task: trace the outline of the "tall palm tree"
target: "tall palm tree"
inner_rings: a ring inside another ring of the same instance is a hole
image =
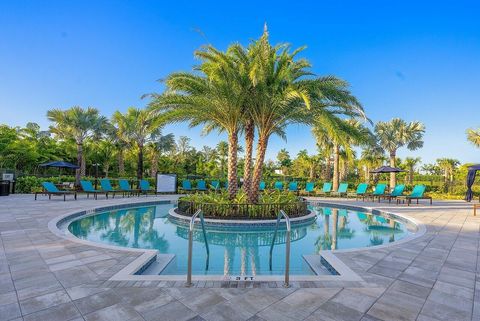
[[[170,74],[165,81],[168,90],[162,95],[152,94],[153,99],[150,105],[152,110],[163,113],[164,117],[171,122],[189,121],[191,126],[204,125],[204,132],[208,133],[214,130],[228,133],[228,192],[231,199],[235,197],[238,188],[237,183],[237,159],[238,135],[242,128],[244,102],[248,96],[241,84],[239,69],[230,55],[224,53],[211,46],[207,46],[195,52],[195,56],[202,61],[196,69],[197,73],[189,73],[183,72]]]
[[[296,123],[312,124],[317,115],[324,114],[328,115],[335,114],[363,114],[363,109],[353,95],[347,90],[348,84],[341,80],[334,77],[328,77],[312,78],[313,74],[310,70],[310,63],[304,59],[295,58],[304,48],[300,48],[291,52],[289,46],[284,44],[273,46],[269,43],[269,36],[266,29],[261,38],[253,43],[249,48],[254,57],[250,77],[254,84],[254,89],[251,94],[252,104],[248,110],[250,117],[254,120],[258,133],[258,140],[252,185],[254,191],[249,201],[254,202],[258,200],[258,187],[262,177],[263,165],[270,135],[276,134],[285,139],[285,129],[289,124]]]
[[[478,129],[468,129],[467,132],[467,138],[471,143],[477,147],[480,147],[480,128]]]
[[[412,157],[406,157],[404,161],[404,165],[405,165],[408,171],[407,181],[409,185],[413,184],[413,178],[415,171],[416,166],[421,162],[421,158],[419,157],[414,158]]]
[[[143,162],[144,158],[143,153],[145,144],[153,140],[156,134],[161,132],[162,119],[157,115],[151,111],[146,109],[139,109],[131,107],[123,114],[117,110],[112,117],[112,121],[118,128],[118,133],[123,140],[128,142],[131,146],[135,146],[138,150],[137,159],[137,177],[139,180],[143,178]]]
[[[94,137],[98,137],[106,130],[108,122],[107,118],[100,115],[98,109],[90,107],[84,109],[78,106],[74,106],[66,110],[54,109],[47,111],[47,118],[55,124],[50,127],[50,131],[58,137],[62,139],[74,139],[77,147],[77,164],[80,168],[76,170],[76,177],[75,181],[77,187],[80,183],[80,177],[85,175],[86,166],[84,157],[83,146],[86,139]]]
[[[423,136],[425,132],[425,127],[421,122],[413,121],[409,123],[399,118],[395,118],[387,122],[378,122],[375,127],[375,133],[377,137],[379,145],[386,151],[389,153],[390,161],[390,166],[395,167],[396,165],[396,154],[398,149],[405,146],[410,150],[415,150],[423,147]],[[396,177],[395,173],[390,173],[390,185],[392,189],[396,184]]]

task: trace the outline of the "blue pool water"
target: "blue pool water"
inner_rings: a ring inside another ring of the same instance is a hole
[[[172,204],[161,205],[114,210],[82,218],[71,223],[67,229],[78,238],[100,243],[136,248],[157,249],[161,253],[175,254],[175,257],[160,274],[179,275],[187,272],[188,227],[169,219],[168,210],[172,208]],[[385,244],[399,240],[415,231],[415,226],[378,216],[343,209],[310,207],[317,215],[316,222],[292,227],[291,236],[291,274],[314,274],[304,259],[302,255],[317,254],[323,250],[361,248]],[[210,250],[210,256],[208,270],[206,270],[206,251],[203,236],[198,226],[194,233],[193,254],[193,273],[204,275],[275,275],[284,273],[285,251],[285,229],[280,228],[273,251],[272,271],[269,267],[269,252],[273,234],[273,227],[251,228],[221,228],[207,227],[207,237]]]

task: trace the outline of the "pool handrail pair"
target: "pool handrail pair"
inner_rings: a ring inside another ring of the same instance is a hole
[[[188,287],[192,286],[192,266],[193,244],[193,233],[196,219],[199,217],[202,229],[205,244],[206,248],[206,270],[208,270],[209,264],[209,247],[206,232],[204,218],[202,210],[198,209],[195,213],[191,218],[189,224],[188,252],[187,263],[187,280],[184,286]],[[286,255],[284,285],[284,287],[289,287],[290,254],[290,245],[291,225],[289,216],[282,210],[280,210],[277,216],[275,229],[274,234],[270,248],[270,256],[269,258],[270,270],[272,270],[272,259],[273,249],[275,242],[280,221],[280,219],[284,216],[286,225]]]

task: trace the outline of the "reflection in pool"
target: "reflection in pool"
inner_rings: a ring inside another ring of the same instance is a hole
[[[169,220],[168,211],[173,205],[169,204],[116,210],[85,217],[71,223],[68,228],[71,233],[82,239],[108,244],[135,248],[156,249],[161,253],[175,254],[175,257],[162,272],[162,274],[185,274],[187,265],[188,226]],[[316,222],[304,225],[293,225],[291,236],[291,274],[314,274],[303,258],[303,255],[317,254],[323,250],[329,250],[367,247],[385,244],[401,239],[415,231],[415,227],[409,223],[400,222],[390,219],[365,213],[332,208],[310,207],[317,215]],[[285,230],[280,228],[273,251],[273,268],[269,269],[269,249],[273,235],[273,227],[251,228],[220,228],[207,226],[207,237],[210,249],[210,258],[207,271],[205,262],[206,252],[201,230],[196,229],[194,233],[193,256],[193,274],[215,275],[275,275],[283,273],[285,258]]]

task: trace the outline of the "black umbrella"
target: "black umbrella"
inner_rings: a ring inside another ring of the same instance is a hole
[[[76,165],[63,161],[54,161],[46,163],[39,165],[42,167],[50,167],[63,168],[67,168],[76,169],[81,168],[77,165]]]
[[[382,166],[374,170],[370,171],[370,173],[390,173],[405,172],[405,170],[388,166]]]

